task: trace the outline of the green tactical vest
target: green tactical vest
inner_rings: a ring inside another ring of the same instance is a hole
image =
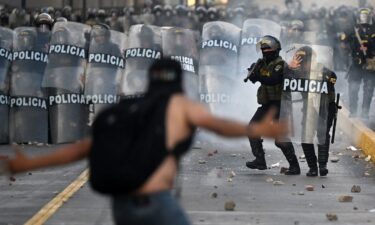
[[[261,85],[258,90],[257,95],[258,104],[266,104],[270,102],[271,101],[281,101],[282,89],[282,83],[279,84],[270,86],[271,85],[267,85],[261,84]],[[280,64],[278,63],[283,62],[282,57],[278,57],[278,58],[271,62],[267,65],[264,64],[259,70],[260,76],[271,76],[273,72],[274,74],[276,69],[275,67]],[[282,75],[284,73],[281,73],[281,77]]]

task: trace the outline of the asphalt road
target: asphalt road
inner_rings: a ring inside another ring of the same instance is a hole
[[[236,140],[226,144],[220,141],[210,142],[205,141],[197,142],[194,149],[183,159],[181,172],[177,183],[182,187],[181,202],[194,224],[206,225],[285,224],[375,224],[375,212],[370,211],[375,208],[375,170],[372,164],[364,160],[359,151],[345,150],[347,144],[341,143],[335,144],[330,154],[339,158],[339,162],[329,164],[330,175],[325,178],[309,178],[304,175],[307,170],[306,164],[302,158],[301,163],[303,172],[302,176],[286,176],[279,173],[281,168],[277,166],[265,171],[256,171],[247,169],[244,165],[246,161],[250,156],[246,140]],[[15,225],[22,224],[28,220],[75,179],[86,167],[86,162],[81,162],[69,166],[35,171],[15,176],[16,181],[10,181],[4,177],[0,177],[0,225]],[[60,207],[44,224],[51,225],[75,224],[74,225],[112,224],[109,198],[94,194],[87,183]],[[280,163],[280,166],[287,166],[286,162],[281,153],[270,141],[265,144],[268,165]],[[54,147],[25,147],[27,154],[34,155],[53,150]],[[341,203],[336,199],[341,195],[350,195],[354,197],[353,202]],[[225,211],[224,206],[226,201],[232,201],[236,204],[234,211]],[[335,222],[327,220],[326,213],[335,213],[339,220]],[[350,193],[353,185],[361,185],[361,193]],[[0,153],[6,153],[11,152],[9,146],[0,146]],[[305,191],[306,184],[315,186],[315,191]],[[274,181],[283,181],[283,185],[274,185],[270,178]],[[297,155],[302,155],[301,147],[297,146]],[[338,143],[346,139],[338,136]],[[218,194],[216,198],[212,197],[214,193]],[[353,158],[356,154],[361,158]],[[216,149],[218,154],[212,154]]]

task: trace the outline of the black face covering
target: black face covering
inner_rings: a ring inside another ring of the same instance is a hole
[[[176,61],[168,59],[162,59],[157,61],[149,68],[149,86],[146,95],[153,95],[151,96],[160,95],[171,95],[177,93],[183,93],[182,82],[182,71],[180,63]]]
[[[266,52],[262,51],[263,59],[266,60],[267,64],[268,63],[274,60],[278,57],[279,57],[279,52],[277,51],[272,51]]]

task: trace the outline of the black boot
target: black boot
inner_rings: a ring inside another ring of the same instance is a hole
[[[327,168],[327,164],[329,155],[329,145],[318,145],[318,154],[319,170],[320,176],[326,176],[328,173],[329,172]]]
[[[246,166],[251,169],[265,170],[267,169],[266,160],[265,162],[265,158],[264,156],[262,157],[256,157],[256,159],[255,160],[246,162]]]
[[[295,154],[294,148],[292,144],[293,143],[288,142],[280,143],[281,142],[276,142],[276,146],[278,146],[282,151],[284,155],[289,163],[289,168],[285,173],[285,175],[300,175],[301,172],[298,160]]]
[[[265,156],[264,150],[262,144],[262,140],[260,139],[250,139],[250,143],[252,150],[253,155],[256,157],[255,160],[246,162],[246,166],[251,169],[266,170],[267,168],[267,167],[266,163],[264,154]]]
[[[311,177],[319,176],[318,175],[317,158],[315,152],[314,145],[312,144],[302,144],[302,148],[305,155],[306,160],[309,167],[309,171],[306,174],[306,176]]]

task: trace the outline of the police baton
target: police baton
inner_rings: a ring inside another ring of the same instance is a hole
[[[336,106],[334,118],[333,125],[332,135],[331,142],[333,145],[335,138],[336,128],[337,124],[338,112],[338,110],[342,109],[342,106],[339,105],[340,97],[340,93],[337,93],[337,95],[335,105]]]

